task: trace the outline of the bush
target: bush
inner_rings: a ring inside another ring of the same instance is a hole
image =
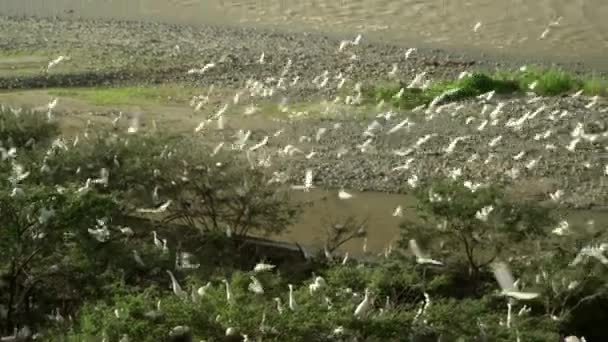
[[[12,110],[3,106],[0,110],[0,147],[9,148],[14,147],[18,149],[26,147],[32,148],[37,144],[45,144],[55,137],[59,134],[59,127],[57,121],[49,121],[45,113],[38,112],[27,109]]]

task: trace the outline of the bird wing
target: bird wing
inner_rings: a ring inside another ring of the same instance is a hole
[[[422,259],[420,258],[424,258],[424,256],[415,239],[410,239],[409,242],[409,246],[412,251],[416,257],[417,258]]]
[[[514,280],[512,275],[507,265],[503,262],[499,262],[492,265],[492,269],[495,277],[499,285],[503,291],[510,291],[517,292],[514,284]]]
[[[539,296],[539,294],[537,293],[526,292],[512,291],[506,291],[505,294],[516,299],[523,300],[528,300],[533,299]]]

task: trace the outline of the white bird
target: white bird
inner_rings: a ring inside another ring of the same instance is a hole
[[[139,213],[160,213],[165,212],[172,202],[172,200],[168,200],[168,201],[161,205],[157,208],[150,209],[146,208],[138,208],[136,211]]]
[[[409,59],[409,58],[412,54],[413,53],[417,51],[417,49],[415,48],[408,48],[410,49],[406,50],[405,54],[405,58],[406,60]]]
[[[480,28],[482,25],[482,23],[481,22],[477,22],[474,26],[473,28],[473,32],[477,33]]]
[[[559,189],[552,193],[548,194],[550,195],[551,200],[557,202],[563,196],[564,192],[563,190]]]
[[[592,257],[596,259],[605,265],[608,265],[608,258],[603,254],[608,251],[608,243],[604,243],[597,246],[584,246],[576,257],[570,264],[570,266],[576,266],[581,262],[588,257]]]
[[[318,142],[319,142],[323,134],[325,134],[327,130],[327,128],[322,127],[318,129],[315,136],[315,141]]]
[[[54,110],[58,103],[58,98],[54,98],[49,104],[48,102],[47,108],[49,111]]]
[[[545,39],[548,34],[549,34],[550,30],[550,29],[548,26],[541,34],[539,38],[541,40]]]
[[[344,200],[350,199],[354,196],[353,195],[345,191],[344,189],[340,189],[338,193],[338,195],[339,199]]]
[[[313,184],[313,173],[312,169],[307,169],[306,172],[305,176],[304,185],[292,185],[292,189],[296,189],[301,190],[308,191],[312,188],[314,188]]]
[[[309,285],[309,292],[311,295],[318,290],[326,286],[327,285],[325,279],[319,276],[315,277],[315,278],[313,283]]]
[[[525,154],[527,152],[523,151],[520,151],[517,155],[513,156],[513,159],[516,161],[520,160]]]
[[[209,63],[205,65],[204,64],[203,68],[197,69],[192,69],[188,70],[187,74],[199,74],[201,75],[211,68],[215,67],[215,64],[213,63]]]
[[[202,286],[197,289],[197,295],[202,298],[206,293],[211,286],[211,282],[208,282],[206,285]]]
[[[153,240],[154,244],[158,249],[162,249],[163,245],[160,239],[158,238],[157,233],[156,231],[152,231],[153,236]]]
[[[283,312],[283,307],[281,301],[281,299],[277,297],[273,298],[273,299],[276,303],[277,310],[279,314],[282,314]]]
[[[522,292],[517,289],[516,284],[510,271],[506,263],[500,262],[496,263],[492,264],[492,269],[495,277],[502,291],[501,294],[515,299],[522,300],[527,300],[536,298],[540,294],[529,292]]]
[[[576,138],[572,140],[571,140],[569,144],[566,147],[567,150],[571,152],[574,152],[576,148],[576,147],[581,140],[581,138]]]
[[[570,233],[569,227],[569,223],[565,220],[561,220],[563,221],[560,221],[557,227],[552,230],[552,233],[557,235],[560,236],[565,235]]]
[[[229,304],[232,300],[232,294],[229,282],[225,279],[222,279],[222,281],[225,285],[226,297],[227,302],[229,302]]]
[[[248,150],[253,151],[254,151],[264,146],[268,143],[269,137],[267,136],[265,136],[262,141],[255,145],[249,148],[251,149]]]
[[[502,135],[500,135],[490,141],[488,144],[489,147],[495,147],[498,143],[499,142],[502,140]]]
[[[132,251],[134,259],[139,266],[144,267],[145,267],[145,263],[143,261],[141,257],[136,250],[134,250]]]
[[[370,292],[368,288],[365,289],[365,294],[364,298],[358,305],[355,310],[354,315],[357,318],[361,318],[363,317],[370,311],[371,307],[371,301],[369,297]]]
[[[412,124],[411,123],[409,120],[409,118],[406,118],[398,124],[391,128],[387,133],[387,135],[390,134],[394,133],[401,129],[402,128],[407,125],[408,127]]]
[[[288,284],[289,292],[289,308],[291,311],[295,311],[297,309],[297,305],[294,298],[293,293],[293,286],[292,284]]]
[[[469,138],[469,136],[460,136],[462,137],[458,137],[452,140],[449,144],[443,151],[447,154],[451,154],[454,150],[456,146],[459,142],[463,141]]]
[[[259,59],[258,63],[260,64],[264,64],[265,53],[263,52],[262,52]]]
[[[166,270],[167,274],[170,276],[172,284],[172,289],[175,295],[176,295],[181,298],[186,298],[188,294],[184,291],[183,291],[177,280],[173,274],[170,270]]]
[[[67,61],[71,59],[70,58],[66,56],[60,55],[62,56],[59,56],[55,59],[49,62],[47,68],[47,72],[63,61]]]
[[[270,271],[274,269],[276,266],[271,264],[263,263],[259,263],[257,264],[256,264],[253,270],[253,271],[257,273],[258,272]]]
[[[264,290],[262,285],[260,281],[254,276],[252,276],[254,275],[250,276],[251,282],[248,286],[248,290],[256,294],[264,294]]]
[[[409,89],[418,87],[418,86],[422,81],[428,72],[424,71],[415,76],[415,77],[410,83],[407,87]]]
[[[442,266],[443,264],[442,262],[432,259],[429,256],[422,252],[422,251],[419,247],[415,239],[410,239],[409,242],[409,246],[416,258],[416,262],[420,264],[426,264]]]
[[[491,205],[487,205],[489,206],[485,206],[477,211],[475,215],[475,217],[481,221],[486,222],[488,218],[490,213],[494,210],[494,207]]]
[[[394,63],[392,66],[391,72],[390,70],[388,74],[389,77],[393,77],[395,76],[398,69],[398,67],[397,63]]]
[[[396,207],[392,215],[394,217],[402,217],[403,215],[403,210],[401,205],[400,205]]]
[[[349,254],[350,253],[346,252],[343,259],[341,263],[342,265],[346,265],[349,259]]]

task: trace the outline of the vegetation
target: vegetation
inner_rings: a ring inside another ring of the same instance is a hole
[[[185,86],[173,85],[160,85],[158,86],[125,86],[119,87],[58,89],[50,90],[49,94],[53,96],[70,97],[84,100],[94,105],[104,106],[113,105],[126,105],[146,103],[157,103],[188,102],[193,95],[197,95],[194,88]]]
[[[577,76],[557,68],[545,69],[530,68],[522,71],[508,72],[503,71],[492,74],[477,72],[454,81],[441,81],[432,83],[424,88],[408,88],[406,83],[401,82],[397,84],[373,85],[363,90],[364,97],[369,102],[376,103],[381,100],[403,109],[412,109],[419,106],[429,104],[440,95],[453,90],[446,100],[455,101],[474,97],[494,90],[498,94],[511,94],[532,91],[540,95],[554,96],[582,90],[587,95],[608,95],[608,83],[603,79],[595,76],[584,78]]]
[[[402,223],[401,246],[383,257],[341,261],[322,258],[305,259],[288,251],[248,244],[245,235],[280,234],[297,216],[298,208],[293,206],[283,188],[269,183],[267,173],[251,168],[240,152],[224,151],[212,156],[209,146],[186,138],[139,132],[129,135],[90,132],[89,137],[76,143],[46,132],[55,132],[43,112],[19,116],[9,111],[1,113],[4,124],[1,131],[4,149],[16,147],[17,153],[3,155],[0,167],[0,331],[4,336],[28,327],[50,341],[119,340],[128,335],[131,341],[195,341],[250,340],[293,341],[502,341],[556,341],[560,335],[585,335],[589,341],[603,340],[607,333],[601,324],[607,320],[604,308],[608,305],[607,268],[593,257],[577,258],[581,249],[607,237],[605,230],[572,226],[573,235],[557,236],[551,233],[557,219],[551,209],[510,197],[500,183],[472,190],[450,180],[437,179],[421,184],[416,193],[421,221]],[[515,301],[500,295],[490,268],[494,261],[508,262],[522,290],[540,293],[536,299]],[[326,247],[334,253],[343,241],[366,236],[365,222],[353,220],[330,224]],[[408,248],[412,239],[441,265],[422,263]],[[277,266],[253,272],[255,264],[262,262]],[[358,309],[367,296],[368,310]],[[177,278],[174,284],[167,271]],[[37,144],[26,144],[32,137]]]

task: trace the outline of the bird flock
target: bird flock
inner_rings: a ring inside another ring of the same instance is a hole
[[[535,82],[525,98],[501,98],[491,91],[465,103],[444,103],[449,92],[439,95],[429,104],[406,111],[386,110],[383,101],[376,105],[378,113],[362,126],[356,141],[338,146],[326,143],[336,139],[347,123],[336,122],[328,125],[323,122],[307,135],[284,138],[283,132],[292,130],[291,124],[309,116],[310,112],[292,109],[286,96],[276,107],[290,119],[274,132],[266,132],[258,141],[252,141],[253,132],[245,128],[234,129],[233,140],[221,140],[213,149],[212,156],[224,149],[243,152],[252,168],[269,168],[275,164],[286,165],[295,161],[312,164],[321,155],[336,160],[347,158],[396,158],[400,161],[382,172],[402,176],[409,188],[416,188],[422,179],[438,173],[460,181],[473,192],[488,183],[497,173],[513,181],[525,176],[532,177],[538,175],[536,170],[544,166],[545,170],[551,165],[547,160],[563,154],[576,160],[576,168],[594,174],[599,181],[608,178],[608,164],[592,158],[592,153],[608,153],[608,128],[601,132],[589,132],[581,115],[587,112],[606,113],[608,109],[599,97],[586,98],[579,92],[569,95],[579,105],[570,109],[560,109],[555,102],[534,94]],[[238,115],[228,113],[249,99],[241,115],[246,118],[261,112],[258,102],[281,97],[281,92],[305,82],[319,90],[332,87],[347,93],[321,102],[325,113],[335,113],[340,108],[357,108],[363,101],[362,84],[346,72],[324,72],[311,80],[303,80],[297,75],[289,75],[292,62],[290,58],[277,76],[259,80],[252,78],[227,101],[192,129],[193,134],[204,139],[210,131],[227,131],[229,123],[238,128]],[[539,297],[538,293],[520,291],[506,263],[496,262],[491,267],[503,295],[509,298],[506,326],[511,326],[513,301],[525,301]],[[285,184],[295,179],[303,183],[290,185],[290,189],[308,192],[320,186],[314,167],[297,168],[291,175],[286,168],[274,170],[269,183]],[[1,161],[12,163],[13,171],[8,181],[13,185],[12,195],[16,197],[23,193],[18,184],[30,175],[24,166],[16,163],[17,149],[0,147]],[[211,281],[187,294],[171,270],[166,270],[174,294],[182,299],[195,301],[205,296],[212,285]],[[593,257],[608,266],[608,243],[583,247],[571,265],[575,266]],[[420,248],[416,240],[410,239],[409,247],[417,263],[426,267],[442,267],[444,262],[432,258]],[[366,319],[374,309],[372,302],[373,292],[366,288],[352,315],[358,319]],[[354,62],[359,59],[353,48],[361,45],[362,35],[341,42],[335,52]],[[212,85],[205,94],[193,97],[189,103],[194,113],[206,112],[215,93]],[[408,88],[427,88],[432,81],[423,70],[393,96],[400,99]],[[98,219],[96,226],[88,229],[88,233],[101,243],[111,238],[107,219]],[[82,193],[94,186],[106,186],[110,175],[107,169],[101,169],[98,178],[88,180],[78,191]],[[195,269],[200,265],[192,263],[188,252],[178,252],[176,256],[176,269]],[[209,62],[201,67],[189,69],[184,73],[190,77],[203,77],[217,67],[216,62]],[[138,208],[137,212],[144,214],[162,214],[173,204],[170,199],[153,208]],[[248,290],[255,295],[265,294],[264,285],[256,275],[251,275]],[[311,297],[328,285],[322,277],[316,275],[308,286]],[[298,306],[294,294],[295,286],[290,283],[286,290],[288,311],[298,311]],[[432,130],[441,125],[451,125],[462,128],[463,134],[449,136]],[[153,245],[163,254],[169,254],[168,242],[152,232]],[[127,134],[137,134],[141,128],[142,115],[135,115],[128,124]],[[555,189],[546,198],[559,204],[567,194],[568,189]],[[348,201],[355,197],[343,184],[336,192],[336,199]],[[259,262],[253,269],[253,274],[274,271],[274,265]],[[387,78],[397,78],[400,70],[407,68],[396,63],[387,68]],[[563,221],[552,231],[556,236],[568,235],[568,221]],[[53,113],[59,104],[56,97],[46,107],[48,120],[55,120]],[[425,299],[415,319],[422,318],[432,301],[425,292]],[[60,56],[48,63],[47,72],[71,58]],[[481,209],[475,217],[486,221],[493,208],[489,206]],[[53,209],[42,209],[38,218],[42,223],[53,216]],[[234,302],[230,282],[223,280],[227,302]],[[132,250],[134,262],[140,267],[146,267],[146,262],[136,250]],[[387,211],[387,215],[402,217],[405,209],[401,205]],[[444,166],[436,168],[429,167],[428,158],[439,158]],[[399,140],[403,145],[391,150],[385,149],[390,140]],[[286,314],[280,297],[275,299],[278,314]],[[58,139],[51,148],[68,149],[63,139]],[[263,51],[256,63],[269,64],[267,54]],[[411,47],[403,54],[406,62],[417,50]],[[134,235],[130,227],[119,227],[124,236]],[[559,20],[551,24],[541,35],[541,40],[547,36],[551,27],[559,25]],[[444,201],[438,194],[429,193],[430,201]],[[115,126],[124,119],[122,113],[112,121]],[[236,335],[236,328],[227,328],[226,335]],[[88,123],[81,136],[86,139],[90,128]],[[162,310],[160,303],[150,315],[159,314]],[[480,21],[472,30],[477,33],[483,28]],[[512,147],[522,148],[516,154],[510,153]],[[157,187],[152,192],[154,198],[159,199]],[[10,108],[17,117],[21,109]],[[433,141],[440,141],[436,148],[430,146]],[[79,141],[77,136],[71,146],[76,146]],[[347,254],[341,263],[349,262]],[[19,330],[14,335],[29,333]],[[170,157],[170,151],[164,151],[165,156]],[[344,330],[340,326],[334,333]],[[471,76],[461,73],[461,78]]]

